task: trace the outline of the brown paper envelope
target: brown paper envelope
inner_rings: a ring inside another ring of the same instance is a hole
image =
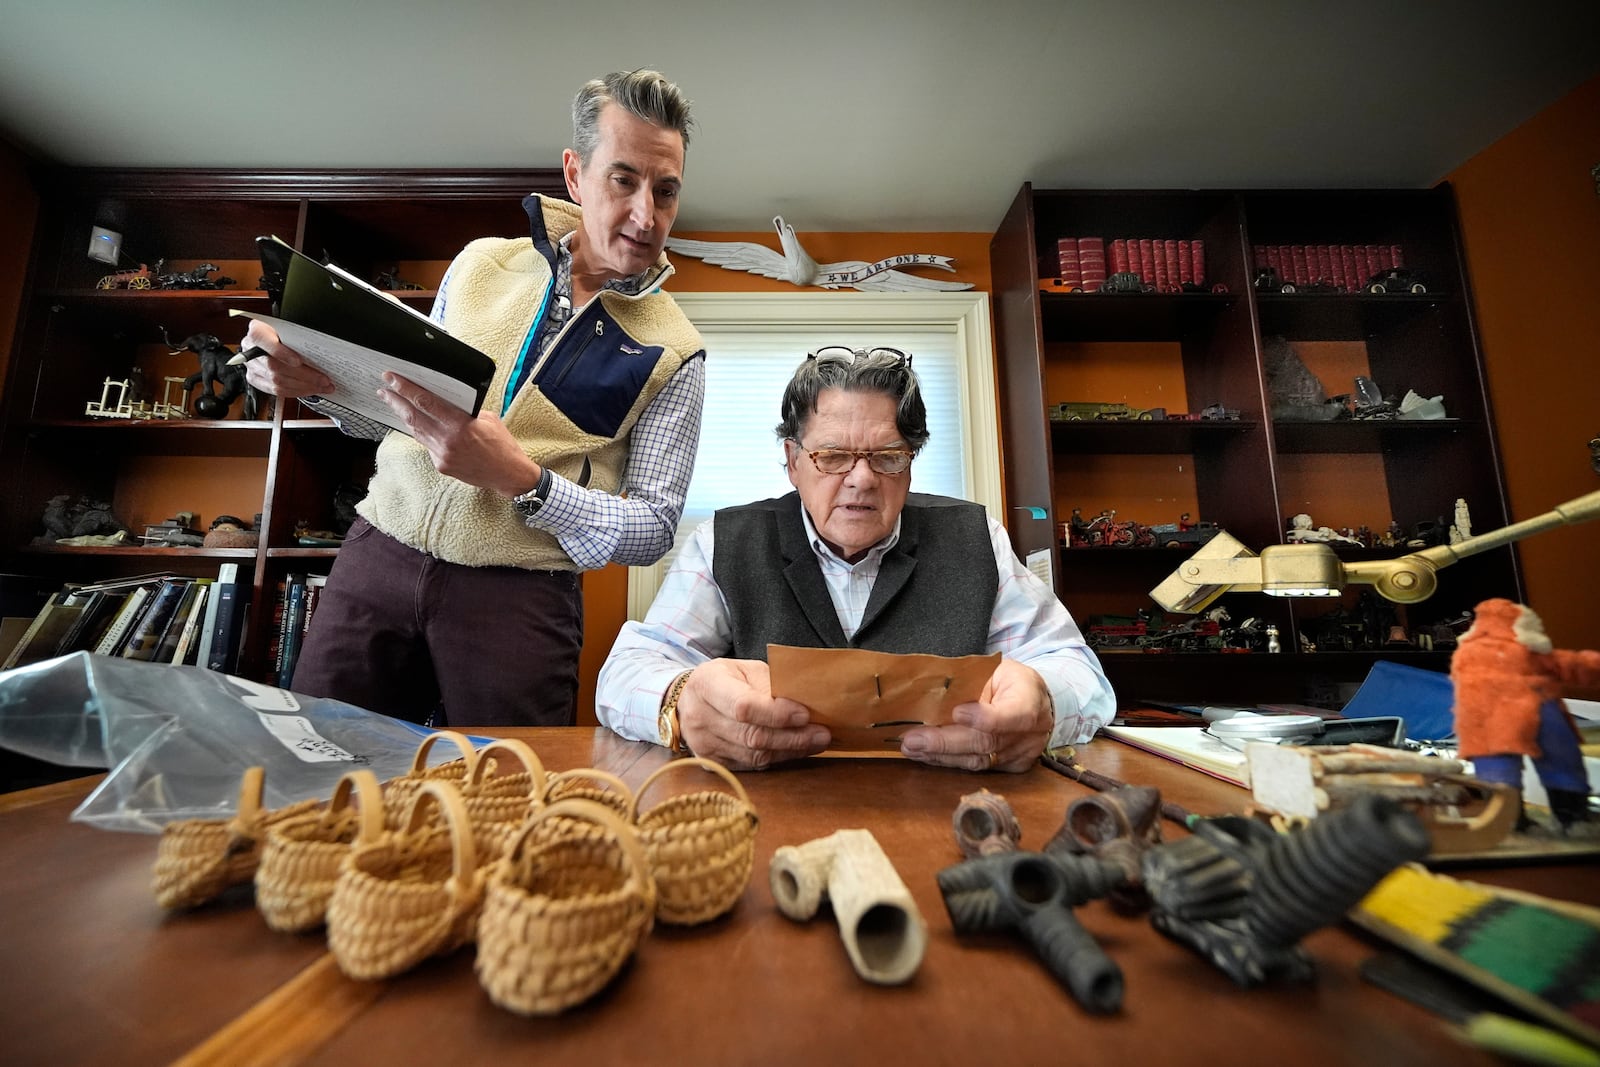
[[[830,728],[833,750],[896,750],[901,736],[911,726],[949,724],[955,706],[978,699],[1001,659],[1000,653],[955,657],[921,654],[894,654],[858,649],[808,648],[770,644],[767,649],[772,695],[797,701],[811,709],[811,721]]]

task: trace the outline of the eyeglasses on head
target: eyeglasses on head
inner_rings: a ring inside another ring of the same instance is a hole
[[[893,347],[877,346],[866,348],[854,348],[842,345],[827,345],[808,353],[806,358],[812,360],[823,358],[847,360],[851,361],[878,356],[891,356],[897,366],[911,367],[913,360],[912,354]]]

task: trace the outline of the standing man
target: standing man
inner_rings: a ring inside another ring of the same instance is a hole
[[[806,357],[785,389],[778,433],[793,494],[719,511],[687,540],[643,622],[625,624],[601,671],[596,706],[601,723],[629,739],[654,741],[742,768],[758,768],[825,750],[832,738],[801,703],[771,695],[767,644],[961,656],[1000,652],[1003,657],[978,700],[954,708],[952,725],[910,728],[901,739],[901,753],[919,762],[976,771],[1026,771],[1046,747],[1086,741],[1116,710],[1112,689],[1072,618],[1053,593],[1015,557],[1004,529],[972,502],[910,492],[912,462],[928,438],[925,409],[909,355],[890,348],[860,351],[831,346]]]
[[[489,355],[497,366],[480,415],[473,419],[412,382],[389,374],[379,395],[405,423],[410,435],[389,431],[340,408],[329,378],[255,321],[242,344],[266,351],[247,365],[250,384],[282,397],[299,397],[333,417],[346,433],[380,439],[374,474],[318,603],[293,680],[295,692],[330,697],[420,723],[441,707],[451,726],[573,724],[582,636],[581,571],[613,563],[647,566],[670,549],[693,467],[705,390],[701,337],[662,286],[673,271],[662,250],[676,216],[692,120],[681,90],[655,71],[641,70],[590,81],[573,101],[574,143],[561,162],[572,204],[535,195],[525,199],[532,236],[473,240],[453,261],[441,284],[432,317],[455,336]]]

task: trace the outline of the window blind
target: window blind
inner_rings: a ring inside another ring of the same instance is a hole
[[[911,468],[912,490],[971,499],[963,458],[968,444],[961,403],[956,335],[949,329],[855,326],[845,331],[785,327],[777,331],[743,327],[703,331],[707,349],[705,410],[695,469],[678,534],[677,544],[717,509],[786,494],[792,489],[784,469],[782,447],[775,433],[783,389],[807,352],[830,343],[858,348],[887,345],[911,353],[928,415],[929,441]]]

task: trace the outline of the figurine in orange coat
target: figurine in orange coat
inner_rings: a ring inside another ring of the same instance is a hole
[[[1472,760],[1477,777],[1521,789],[1524,756],[1530,757],[1549,796],[1551,810],[1564,828],[1587,818],[1589,789],[1578,730],[1561,696],[1566,685],[1600,685],[1600,651],[1555,650],[1538,615],[1527,607],[1500,597],[1479,603],[1472,627],[1461,637],[1451,662],[1455,723],[1461,758]]]

